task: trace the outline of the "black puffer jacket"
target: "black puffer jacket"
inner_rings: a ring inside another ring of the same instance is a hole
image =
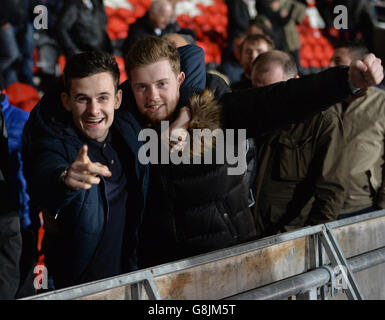
[[[142,239],[139,254],[140,267],[147,267],[200,254],[230,246],[254,239],[256,233],[255,226],[248,202],[248,186],[244,179],[244,174],[231,175],[228,170],[231,166],[225,160],[225,164],[216,164],[215,157],[216,149],[211,145],[206,145],[207,151],[213,154],[213,164],[194,164],[192,159],[199,155],[191,153],[190,164],[163,164],[151,166],[151,173],[148,205],[141,232]],[[221,127],[221,107],[217,103],[211,91],[206,91],[202,94],[194,96],[191,100],[190,105],[192,120],[188,129],[191,138],[193,129],[207,129],[214,130]]]

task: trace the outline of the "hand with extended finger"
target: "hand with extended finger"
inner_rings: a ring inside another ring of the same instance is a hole
[[[85,144],[80,150],[76,159],[72,164],[68,171],[66,176],[64,182],[68,188],[75,190],[83,189],[85,190],[90,189],[93,184],[100,184],[100,177],[97,176],[110,177],[111,175],[110,170],[105,166],[97,162],[92,162],[89,158],[87,153],[89,148]]]
[[[383,72],[383,68],[381,64],[381,59],[377,58],[374,54],[367,54],[362,59],[353,61],[350,66],[349,73],[349,80],[355,88],[367,89],[369,87],[380,84],[384,76]]]

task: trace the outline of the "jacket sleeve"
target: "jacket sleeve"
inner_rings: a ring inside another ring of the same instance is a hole
[[[72,27],[75,23],[77,18],[77,9],[76,4],[70,2],[64,6],[61,13],[57,23],[57,27],[56,31],[59,42],[66,55],[70,56],[71,55],[81,52],[81,51],[77,46],[73,40],[71,32]]]
[[[241,90],[225,94],[222,96],[220,101],[223,107],[223,124],[225,128],[234,129],[246,129],[248,137],[256,137],[283,127],[289,124],[299,122],[310,118],[315,114],[348,97],[351,93],[348,83],[348,67],[335,67],[316,74],[309,75],[298,79],[293,79],[275,84],[266,87]]]
[[[0,15],[0,26],[1,26],[6,23],[16,24],[15,25],[23,23],[26,19],[26,13],[20,0],[2,0],[0,3],[1,8]]]
[[[204,53],[203,49],[195,45],[186,45],[178,48],[181,59],[181,69],[185,74],[185,80],[182,84],[182,88],[185,87],[190,87],[199,92],[203,91],[206,86],[206,73]]]
[[[346,152],[342,121],[336,112],[331,112],[326,115],[325,119],[320,128],[320,134],[317,140],[317,147],[312,166],[315,172],[314,177],[314,196],[315,200],[310,211],[305,225],[315,225],[336,220],[340,212],[344,202],[346,188],[347,170],[347,156]]]
[[[30,153],[26,161],[30,161],[30,170],[26,175],[28,183],[28,188],[32,201],[40,207],[48,210],[51,214],[56,215],[76,197],[80,196],[83,190],[73,191],[66,188],[59,178],[64,169],[71,166],[72,162],[65,155],[65,149],[60,140],[50,139],[39,139],[31,150],[33,150],[33,157]]]
[[[36,115],[42,103],[54,103],[55,100],[51,101],[46,97],[50,94],[46,94],[37,106],[32,111],[23,131],[23,150],[22,154],[24,174],[27,182],[28,190],[32,203],[41,208],[47,209],[52,214],[56,214],[76,197],[81,195],[82,191],[69,191],[58,178],[65,168],[69,167],[75,159],[70,158],[68,154],[72,154],[76,158],[75,152],[69,152],[63,142],[59,139],[45,133],[40,127],[38,119]]]

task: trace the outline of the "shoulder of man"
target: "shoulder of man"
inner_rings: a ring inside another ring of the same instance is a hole
[[[224,75],[213,73],[208,72],[207,74],[206,72],[206,88],[210,89],[214,94],[216,99],[220,99],[225,93],[231,92],[231,90],[228,84],[227,80]]]

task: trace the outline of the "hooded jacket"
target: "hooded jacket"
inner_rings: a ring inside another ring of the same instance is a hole
[[[57,288],[81,283],[87,277],[87,270],[96,254],[109,214],[108,201],[103,177],[99,185],[94,185],[88,190],[69,191],[59,179],[60,174],[75,161],[79,150],[85,142],[71,130],[72,115],[63,108],[60,99],[60,89],[56,89],[44,96],[41,101],[33,110],[24,130],[24,145],[25,169],[32,202],[43,208],[45,212],[45,226],[46,230],[45,247],[45,254],[48,271],[53,276]],[[141,145],[137,138],[140,127],[130,113],[122,107],[115,112],[115,118],[110,130],[122,136],[127,146],[124,155],[127,161],[134,163],[136,180],[131,182],[133,194],[129,197],[131,202],[127,204],[129,214],[126,218],[131,222],[127,223],[129,229],[127,241],[130,245],[128,272],[136,268],[135,255],[135,249],[137,242],[137,226],[140,221],[146,199],[148,180],[148,166],[141,165],[137,158],[138,150]],[[93,155],[89,152],[89,157],[93,162]]]

